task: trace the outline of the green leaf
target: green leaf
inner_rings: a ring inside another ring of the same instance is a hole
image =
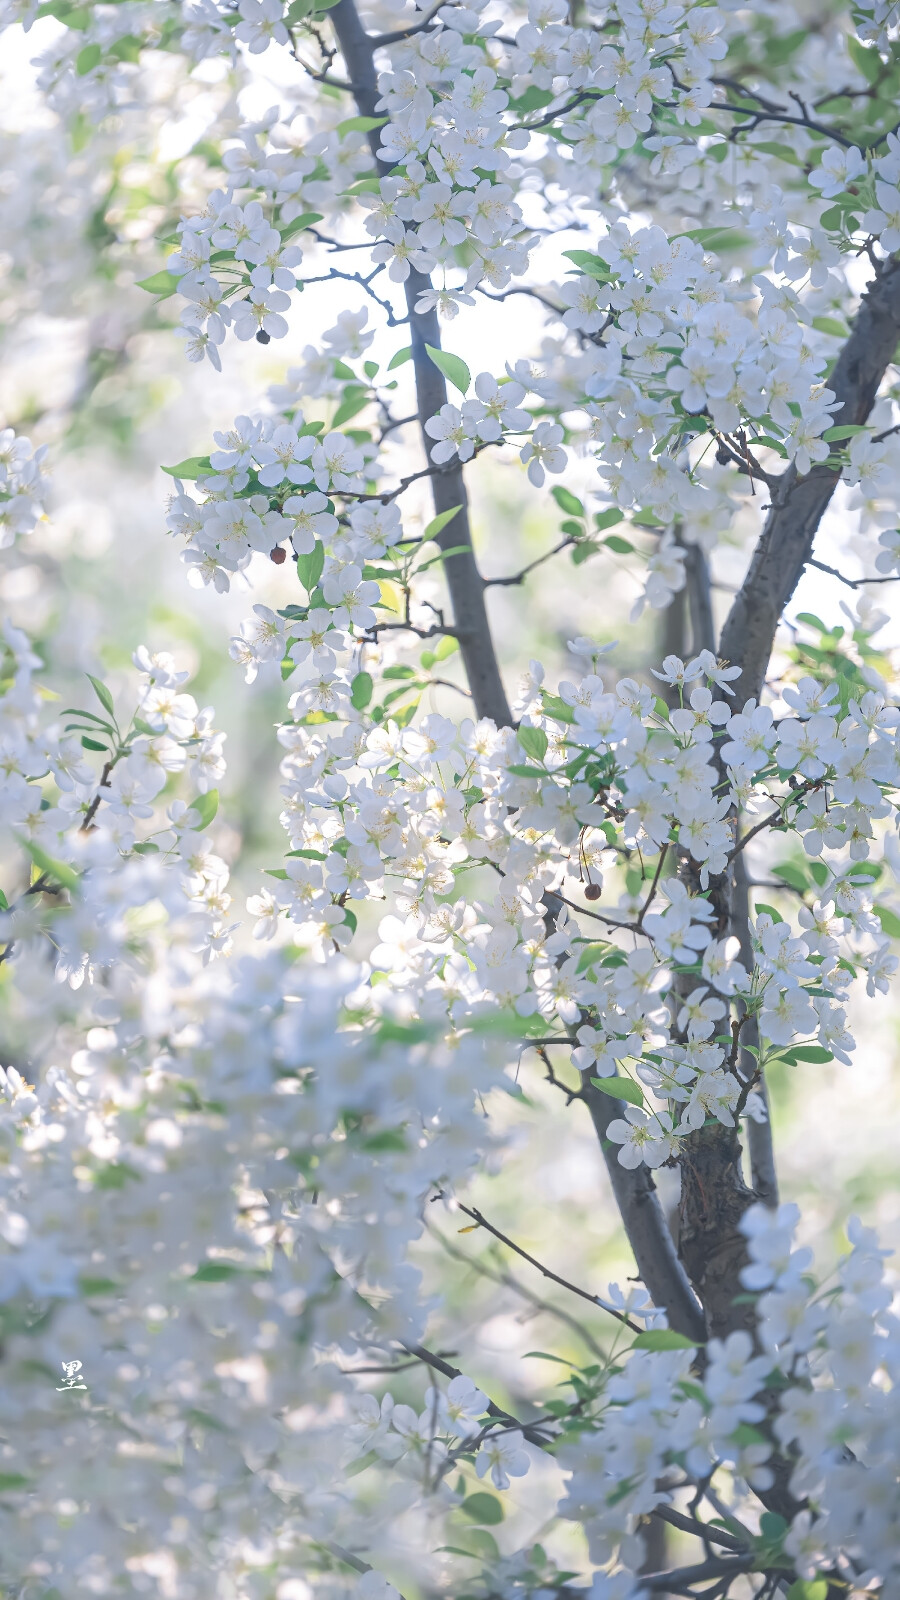
[[[634,547],[630,541],[619,535],[609,535],[602,542],[605,547],[611,550],[615,553],[624,554],[633,553]]]
[[[492,1494],[485,1492],[476,1492],[466,1498],[458,1509],[475,1523],[492,1526],[500,1524],[504,1519],[504,1509],[499,1499]]]
[[[806,875],[802,868],[792,862],[784,862],[772,868],[773,875],[780,879],[789,886],[804,893],[809,886]]]
[[[822,1578],[814,1580],[796,1580],[787,1591],[787,1600],[827,1600],[828,1590],[828,1582]]]
[[[108,753],[108,746],[86,736],[82,736],[80,741],[83,748],[96,752]]]
[[[280,230],[282,241],[286,242],[307,228],[322,220],[322,214],[311,212],[306,212],[295,218]]]
[[[0,889],[0,910],[5,911],[9,909],[9,902],[4,892]]]
[[[513,764],[504,769],[511,775],[519,777],[536,779],[545,777],[543,769],[539,767],[530,766],[523,764]]]
[[[0,1492],[13,1490],[26,1487],[31,1481],[26,1475],[15,1473],[0,1473]]]
[[[411,359],[413,354],[411,345],[397,351],[391,359],[387,366],[386,370],[391,371],[397,369]]]
[[[95,723],[106,731],[111,734],[115,731],[110,724],[96,714],[79,708],[65,708],[62,714],[75,716],[86,719],[92,723]]]
[[[828,335],[843,339],[847,337],[849,331],[845,324],[836,318],[827,316],[815,316],[812,321],[812,326],[818,331]]]
[[[70,892],[74,892],[79,886],[79,874],[67,864],[52,857],[32,840],[21,838],[21,844],[41,873],[53,878],[59,884]]]
[[[159,853],[159,847],[155,842],[147,840],[135,843],[133,847],[134,852],[140,855]]]
[[[571,250],[563,252],[564,256],[571,260],[583,273],[602,283],[609,283],[612,277],[608,263],[599,256],[583,250]]]
[[[346,422],[350,420],[366,407],[370,402],[370,396],[367,390],[362,392],[358,390],[342,402],[338,408],[332,420],[332,427],[337,430]]]
[[[212,472],[209,456],[187,458],[173,467],[162,466],[161,470],[174,478],[187,481],[195,480]]]
[[[509,100],[510,107],[520,114],[543,108],[550,104],[554,97],[551,90],[539,88],[535,85],[531,85],[518,98]]]
[[[459,650],[459,642],[456,637],[448,635],[442,638],[437,644],[432,652],[436,661],[441,661],[446,659]]]
[[[100,1295],[114,1292],[121,1287],[118,1281],[108,1278],[99,1277],[79,1276],[78,1282],[81,1292],[86,1296]]]
[[[794,30],[785,34],[775,35],[767,40],[765,46],[765,54],[769,61],[777,65],[783,65],[809,38],[809,31],[805,28]]]
[[[467,544],[454,546],[441,550],[439,554],[421,564],[417,569],[417,573],[424,573],[434,565],[447,560],[454,556],[471,552],[471,546]]]
[[[760,435],[753,441],[757,447],[764,447],[773,450],[783,459],[787,459],[787,452],[785,447],[781,441],[768,435]]]
[[[785,1051],[782,1058],[795,1065],[801,1062],[816,1064],[825,1064],[835,1060],[832,1052],[820,1046],[801,1046],[791,1047],[789,1051]]]
[[[847,424],[831,427],[823,433],[822,437],[825,442],[834,442],[850,438],[854,436],[868,431],[864,426]]]
[[[608,1095],[640,1107],[644,1106],[644,1097],[642,1089],[631,1079],[622,1077],[606,1078],[591,1077],[590,1081],[595,1088]]]
[[[576,971],[579,975],[602,959],[609,947],[608,942],[592,942],[584,947],[579,957]]]
[[[141,1173],[125,1162],[110,1162],[96,1169],[93,1179],[93,1184],[96,1189],[103,1190],[114,1190],[123,1188],[129,1179],[134,1180],[140,1179]]]
[[[598,532],[601,532],[610,527],[615,525],[623,520],[623,513],[616,508],[610,507],[605,511],[594,515],[593,521]]]
[[[368,672],[363,671],[357,674],[352,681],[351,690],[351,703],[355,709],[362,710],[370,703],[373,691],[373,679]]]
[[[432,362],[449,382],[464,396],[467,392],[471,383],[471,377],[468,366],[461,358],[450,353],[426,344],[425,348]]]
[[[549,742],[547,734],[540,728],[528,726],[523,726],[518,729],[517,737],[520,744],[528,756],[537,761],[542,762],[545,758]]]
[[[586,536],[587,531],[583,524],[572,519],[567,518],[560,524],[560,531],[574,539],[580,539]]]
[[[744,147],[748,156],[758,152],[781,159],[795,166],[801,167],[805,164],[789,144],[780,144],[774,141],[765,141],[757,143],[748,144]]]
[[[828,232],[841,230],[844,220],[844,212],[840,205],[834,204],[821,213],[819,221],[821,226]]]
[[[878,79],[883,67],[881,56],[876,46],[868,47],[852,35],[846,35],[847,49],[852,61],[868,84],[873,84]]]
[[[821,888],[825,885],[829,877],[829,870],[825,863],[812,859],[809,863],[809,871],[816,884]]]
[[[782,1516],[776,1513],[765,1511],[760,1515],[760,1531],[766,1540],[773,1543],[780,1542],[788,1531],[788,1524]]]
[[[542,690],[541,699],[543,712],[552,718],[565,724],[570,725],[574,723],[574,713],[571,706],[559,697]]]
[[[312,594],[318,583],[324,567],[325,554],[324,546],[320,541],[316,541],[313,550],[307,554],[297,555],[296,564],[299,579],[308,594]]]
[[[345,192],[348,197],[354,197],[366,193],[380,193],[380,179],[375,177],[369,177],[361,179],[350,185]]]
[[[572,563],[577,566],[582,564],[588,560],[597,550],[597,545],[591,540],[585,539],[572,549],[571,554]]]
[[[755,913],[758,918],[762,914],[766,914],[776,923],[780,923],[786,920],[777,909],[766,903],[758,901],[755,907]]]
[[[458,505],[440,513],[429,522],[423,531],[423,540],[434,540],[437,536],[455,517],[463,507]]]
[[[115,719],[114,701],[108,688],[102,681],[87,673],[86,675],[93,688],[98,699],[108,713]]]
[[[193,827],[193,831],[203,831],[212,821],[217,813],[219,801],[219,791],[214,788],[192,800],[190,806],[190,810],[198,815],[200,819]]]
[[[684,237],[701,244],[702,248],[720,252],[742,248],[748,241],[748,235],[736,227],[706,227],[694,229],[673,236],[673,238]]]
[[[821,620],[814,614],[807,612],[797,613],[797,621],[805,624],[815,629],[821,633],[826,633],[829,631]]]
[[[369,1153],[390,1152],[405,1152],[409,1147],[406,1137],[402,1128],[385,1128],[361,1141],[361,1148]]]
[[[565,514],[581,518],[585,518],[585,509],[581,501],[565,487],[560,485],[556,485],[551,488],[551,494],[557,504]]]
[[[881,924],[883,932],[888,936],[894,938],[900,938],[900,916],[890,908],[882,904],[876,904],[873,909]]]
[[[486,1529],[474,1527],[463,1531],[462,1535],[468,1541],[471,1548],[466,1548],[460,1545],[454,1545],[437,1547],[436,1553],[450,1553],[473,1560],[493,1562],[499,1559],[499,1549],[492,1535]],[[473,1600],[473,1596],[458,1591],[458,1600]]]
[[[376,117],[359,115],[346,119],[337,125],[337,132],[340,139],[348,132],[368,132],[380,127],[387,123],[389,118],[385,116]]]
[[[639,1334],[632,1345],[632,1349],[654,1351],[670,1351],[697,1348],[697,1342],[690,1339],[673,1329],[647,1329]]]
[[[98,43],[92,43],[85,46],[77,55],[75,64],[77,76],[85,76],[101,63],[102,55],[102,49]]]
[[[192,1276],[189,1281],[218,1283],[247,1273],[247,1269],[236,1264],[223,1261],[212,1260],[203,1262]]]
[[[166,298],[174,294],[177,288],[177,278],[165,270],[156,273],[145,279],[136,281],[136,286],[162,299]]]

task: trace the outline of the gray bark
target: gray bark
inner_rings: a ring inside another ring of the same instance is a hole
[[[746,1244],[739,1225],[745,1211],[758,1197],[771,1201],[777,1193],[774,1161],[765,1133],[753,1132],[751,1165],[758,1192],[748,1188],[743,1178],[737,1132],[717,1125],[689,1136],[682,1159],[682,1224],[679,1249],[692,1283],[702,1303],[710,1333],[722,1337],[735,1328],[753,1325],[752,1316],[740,1298],[740,1272],[746,1260]],[[726,620],[717,653],[742,670],[734,685],[736,706],[761,694],[779,620],[812,553],[815,534],[840,477],[840,464],[832,458],[803,477],[791,466],[775,485],[768,517],[743,583]],[[840,403],[834,414],[834,425],[865,424],[900,338],[900,262],[893,259],[883,265],[863,296],[849,336],[827,383]],[[717,934],[735,932],[748,954],[746,896],[731,869],[712,884],[711,899],[717,914]]]
[[[445,559],[444,568],[451,600],[453,622],[477,715],[492,718],[500,727],[511,723],[511,715],[495,652],[485,604],[485,586],[476,564],[472,547],[467,497],[462,468],[458,461],[434,473],[431,480],[435,514],[460,506],[459,512],[439,533],[436,541],[443,550],[457,549],[461,552]],[[448,400],[445,378],[427,354],[426,345],[441,348],[439,319],[436,310],[420,313],[414,308],[421,293],[433,287],[429,278],[411,269],[405,286],[417,397],[417,411],[428,464],[432,442],[424,431],[424,425]],[[353,0],[341,0],[330,12],[352,90],[360,115],[371,117],[380,115],[376,109],[379,97],[373,39],[364,30]],[[376,128],[368,137],[376,160],[381,135]],[[386,174],[391,168],[379,160],[379,169]]]
[[[618,1163],[618,1146],[608,1139],[607,1130],[610,1122],[624,1112],[622,1103],[594,1088],[585,1073],[582,1084],[582,1093],[603,1152],[612,1188],[641,1279],[656,1305],[665,1308],[670,1327],[701,1344],[707,1336],[704,1314],[692,1291],[680,1261],[649,1169],[643,1166],[631,1171]]]
[[[718,654],[741,668],[741,677],[733,684],[738,709],[749,698],[760,698],[778,623],[811,555],[815,534],[841,475],[839,465],[825,461],[802,478],[792,465],[777,482],[767,520],[744,580],[722,629]],[[833,417],[834,425],[865,424],[888,366],[894,359],[900,337],[900,262],[891,258],[865,292],[850,333],[827,384],[841,403]]]
[[[686,578],[691,624],[691,654],[696,655],[706,648],[714,654],[716,649],[716,635],[712,604],[709,567],[706,555],[702,547],[696,544],[685,544],[686,562]]]

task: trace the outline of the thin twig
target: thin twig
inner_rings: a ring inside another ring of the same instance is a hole
[[[548,1441],[540,1429],[550,1427],[555,1419],[549,1419],[545,1422],[528,1424],[523,1422],[490,1400],[485,1410],[491,1417],[504,1423],[523,1434],[528,1441],[542,1449],[546,1449]],[[420,1361],[450,1379],[462,1376],[461,1369],[455,1367],[420,1344],[408,1344],[402,1341],[398,1341],[403,1349]]]
[[[824,563],[817,559],[810,557],[806,564],[836,578],[849,588],[856,589],[871,584],[882,584],[900,581],[900,575],[869,577],[854,579],[848,578],[837,569]]]
[[[438,0],[417,24],[376,35],[368,35],[369,44],[374,49],[412,37],[428,29],[435,16],[442,9],[451,9],[456,0]]]
[[[446,1254],[481,1276],[510,1289],[534,1307],[536,1311],[554,1317],[572,1329],[592,1353],[604,1360],[605,1354],[582,1323],[568,1312],[537,1295],[507,1270],[488,1266],[482,1261],[469,1255],[452,1244],[441,1231],[426,1220],[427,1231],[436,1239]]]
[[[625,1314],[619,1312],[598,1300],[596,1296],[567,1280],[540,1262],[528,1252],[487,1220],[477,1208],[471,1208],[457,1201],[456,1208],[466,1215],[535,1268],[541,1275],[583,1299],[593,1306],[605,1311],[637,1335],[643,1330]]]
[[[574,538],[569,537],[559,543],[555,547],[529,563],[516,574],[502,577],[488,578],[484,580],[485,587],[498,586],[516,586],[522,583],[526,576],[538,567],[567,548],[579,542]]]

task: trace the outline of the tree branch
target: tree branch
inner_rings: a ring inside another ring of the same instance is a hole
[[[765,1103],[767,1115],[765,1122],[759,1123],[748,1117],[746,1124],[752,1188],[760,1201],[770,1207],[777,1207],[779,1195],[768,1095],[763,1073],[750,1049],[759,1047],[758,1018],[745,1016],[737,1071],[745,1083],[758,1073],[756,1090]],[[740,943],[741,959],[748,971],[752,971],[754,959],[749,926],[749,887],[745,856],[741,854],[735,858],[732,925]]]
[[[709,650],[714,656],[716,648],[716,633],[712,607],[709,566],[706,555],[700,545],[683,542],[682,546],[685,552],[686,583],[691,625],[691,655],[697,655],[702,650]]]
[[[588,1108],[604,1157],[613,1191],[637,1265],[639,1274],[655,1305],[665,1309],[670,1327],[701,1344],[706,1338],[706,1326],[702,1308],[692,1292],[687,1276],[679,1260],[649,1169],[645,1165],[633,1170],[624,1168],[618,1161],[618,1147],[608,1138],[609,1122],[621,1114],[622,1106],[614,1097],[597,1090],[590,1082],[590,1072],[582,1075],[582,1098]]]
[[[467,1206],[457,1201],[457,1209],[473,1219],[477,1226],[484,1229],[534,1267],[541,1275],[583,1299],[596,1308],[606,1311],[636,1335],[643,1330],[626,1315],[619,1312],[587,1291],[565,1279],[551,1269],[545,1266],[487,1220],[479,1210]]]
[[[460,508],[435,540],[445,550],[463,548],[446,560],[444,566],[464,664],[478,717],[491,717],[500,726],[511,724],[511,715],[494,648],[485,606],[484,583],[478,570],[472,548],[467,497],[461,464],[433,476],[432,487],[435,514]],[[420,424],[427,461],[431,442],[424,430],[426,422],[448,401],[445,379],[428,355],[426,347],[440,348],[440,328],[436,309],[420,312],[415,309],[420,296],[433,288],[429,277],[411,269],[405,285]],[[376,117],[379,95],[374,55],[380,37],[366,34],[353,0],[342,0],[329,11],[360,115]],[[379,132],[373,129],[368,136],[379,169],[386,174],[391,168],[378,158]]]
[[[810,557],[806,564],[836,578],[846,586],[855,589],[871,584],[882,584],[900,581],[900,575],[878,576],[851,579],[847,577],[838,570],[814,558]]]
[[[822,463],[802,477],[792,465],[781,478],[748,571],[724,624],[718,653],[741,668],[741,677],[734,685],[738,707],[748,698],[759,698],[780,617],[812,555],[814,537],[842,472],[839,464]],[[865,424],[900,338],[900,262],[892,258],[865,291],[851,331],[827,384],[841,403],[833,416],[834,425]]]
[[[521,1432],[528,1441],[542,1449],[547,1449],[548,1440],[541,1429],[546,1429],[551,1423],[553,1419],[533,1424],[524,1423],[498,1406],[493,1401],[489,1401],[486,1410],[491,1417],[504,1423]],[[455,1378],[463,1375],[460,1369],[455,1367],[423,1346],[398,1341],[405,1351],[449,1379]]]
[[[489,1266],[482,1260],[466,1253],[450,1243],[445,1234],[426,1221],[427,1230],[449,1257],[479,1275],[510,1290],[530,1304],[535,1311],[552,1317],[569,1327],[594,1355],[605,1360],[605,1353],[581,1321],[562,1308],[536,1294],[510,1272],[495,1266]]]
[[[640,1588],[655,1593],[693,1594],[693,1585],[714,1578],[731,1578],[750,1571],[759,1570],[754,1555],[748,1554],[734,1557],[712,1557],[705,1561],[692,1566],[661,1573],[642,1575],[639,1580]]]

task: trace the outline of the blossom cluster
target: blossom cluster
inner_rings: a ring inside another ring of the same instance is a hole
[[[177,465],[169,519],[193,581],[225,591],[268,556],[289,583],[243,621],[230,653],[244,672],[290,683],[278,736],[285,854],[248,901],[258,945],[240,956],[216,807],[224,741],[172,657],[137,649],[129,721],[99,678],[88,709],[59,711],[40,694],[41,657],[24,631],[3,624],[0,815],[14,860],[0,918],[5,1060],[0,1072],[0,1581],[24,1600],[91,1593],[294,1600],[355,1586],[365,1600],[394,1600],[396,1528],[438,1529],[414,1589],[487,1597],[588,1591],[598,1600],[638,1600],[648,1521],[668,1514],[706,1550],[705,1581],[755,1574],[805,1600],[837,1588],[890,1595],[898,1585],[897,1326],[880,1248],[858,1222],[833,1279],[818,1287],[791,1208],[747,1208],[737,1230],[742,1285],[726,1336],[689,1340],[640,1287],[576,1292],[607,1333],[594,1365],[571,1370],[572,1403],[548,1387],[529,1418],[429,1347],[429,1318],[448,1320],[422,1273],[426,1219],[459,1216],[469,1182],[498,1161],[522,1062],[542,1061],[551,1093],[593,1105],[613,1178],[653,1193],[647,1169],[682,1171],[702,1142],[765,1120],[764,1067],[851,1064],[850,995],[886,993],[894,975],[900,711],[864,605],[845,634],[804,613],[761,700],[735,698],[740,669],[703,647],[699,622],[653,674],[616,677],[591,639],[571,640],[572,667],[551,690],[532,661],[509,723],[447,715],[428,698],[465,631],[427,575],[466,494],[421,531],[403,496],[419,476],[452,480],[482,450],[511,447],[534,490],[586,459],[591,489],[551,488],[575,565],[601,549],[644,561],[643,604],[664,608],[720,540],[736,543],[761,485],[769,508],[826,462],[889,579],[899,571],[897,406],[890,385],[860,422],[839,416],[837,357],[867,282],[900,246],[896,7],[882,1],[786,34],[783,8],[625,0],[572,15],[563,0],[449,3],[428,13],[383,0],[365,14],[375,81],[367,106],[326,13],[304,0],[135,0],[99,7],[0,0],[0,24],[55,19],[38,82],[77,146],[91,123],[124,127],[151,61],[179,55],[200,85],[224,63],[240,88],[269,48],[309,70],[271,112],[206,142],[208,199],[164,227],[165,269],[142,282],[162,302],[178,289],[187,357],[219,367],[226,339],[286,340],[292,299],[317,276],[348,283],[409,340],[383,371],[368,355],[376,331],[354,301],[270,393],[271,408],[214,435],[215,450]],[[511,294],[529,296],[548,321],[539,350],[477,375],[436,344],[437,317]],[[493,1542],[505,1496],[530,1469],[547,1473],[546,1503],[584,1530],[592,1574],[567,1571],[518,1525]],[[0,435],[0,547],[32,529],[41,509],[41,455],[9,430]],[[393,399],[423,347],[459,395],[404,418]],[[723,883],[780,839],[770,870],[737,938],[723,913]],[[402,476],[403,426],[417,420],[427,439],[424,471]],[[77,1354],[87,1370],[83,1400],[52,1382]],[[94,179],[80,178],[79,201],[95,227]],[[552,260],[553,237],[569,229],[581,247]]]

